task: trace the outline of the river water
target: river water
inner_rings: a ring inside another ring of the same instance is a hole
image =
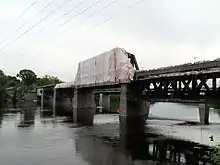
[[[182,152],[180,155],[178,163],[172,163],[178,160],[166,158],[166,163],[162,159],[152,156],[154,152],[154,148],[152,144],[156,143],[161,145],[168,144],[175,150],[187,152],[193,147],[198,149],[198,144],[194,143],[196,142],[206,145],[215,145],[220,139],[220,117],[217,110],[211,110],[210,115],[210,120],[211,124],[207,126],[201,126],[198,124],[199,118],[197,106],[193,106],[178,104],[159,103],[152,105],[149,119],[141,130],[145,133],[143,134],[130,135],[133,137],[121,137],[119,133],[119,126],[118,115],[96,115],[94,119],[94,126],[87,127],[73,124],[71,120],[64,116],[53,118],[51,112],[47,111],[41,111],[37,108],[35,111],[14,113],[0,113],[0,165],[79,165],[140,165],[144,164],[149,165],[153,165],[186,164],[186,160]],[[209,141],[212,134],[215,141]]]

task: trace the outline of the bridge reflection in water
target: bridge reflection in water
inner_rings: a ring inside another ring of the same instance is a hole
[[[35,110],[33,109],[24,109],[26,110],[22,110],[20,113],[20,123],[16,126],[21,127],[33,127],[35,122]]]
[[[96,125],[92,127],[78,131],[78,137],[75,142],[76,144],[76,152],[87,161],[91,165],[125,165],[139,164],[139,163],[152,165],[156,164],[160,165],[169,164],[190,164],[188,165],[207,164],[204,156],[209,149],[209,147],[198,144],[192,142],[181,140],[172,139],[162,135],[156,134],[154,129],[138,124],[131,129],[130,127],[126,135],[121,134],[120,137],[116,136],[109,136],[109,134],[112,135],[112,132],[117,132],[119,128],[115,128],[115,130],[109,130],[105,128],[109,127],[113,128],[116,126],[113,124],[107,124],[104,126]],[[102,130],[103,127],[107,130]],[[96,132],[103,132],[99,134]]]
[[[97,124],[91,127],[78,127],[76,131],[73,136],[73,140],[75,145],[76,154],[81,157],[91,165],[123,165],[144,164],[153,165],[186,164],[193,165],[206,164],[206,160],[204,158],[205,153],[211,148],[198,144],[191,142],[182,140],[172,139],[166,136],[156,133],[158,132],[151,127],[149,127],[143,122],[132,122],[132,126],[129,122],[126,127],[120,128],[120,125],[116,123],[101,124]],[[27,127],[34,126],[35,114],[35,110],[25,110],[27,111],[22,111],[20,121],[19,127]],[[43,118],[51,118],[51,111],[41,111],[40,116]],[[47,122],[51,122],[54,120],[50,120]]]

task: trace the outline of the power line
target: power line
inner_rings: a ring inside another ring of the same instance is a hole
[[[60,26],[62,26],[67,23],[71,21],[71,20],[84,13],[89,9],[93,7],[94,6],[99,3],[100,0],[97,1],[88,7],[78,13],[72,17],[71,18],[71,19],[67,21],[63,24]],[[113,18],[113,16],[111,16],[109,17],[101,22],[102,23],[97,24],[95,27],[97,27],[107,22]],[[139,0],[139,1],[130,6],[129,8],[131,8],[137,5],[138,4],[142,1],[144,0]],[[34,25],[34,27],[32,26],[31,28],[24,32],[25,35],[28,31],[29,31],[35,27]],[[92,17],[98,13],[96,11],[95,13],[90,16]],[[107,7],[112,5],[109,4],[107,5],[103,8],[107,8]],[[65,31],[64,32],[64,33],[60,33],[60,35],[64,34],[65,33],[69,30]],[[20,38],[21,36],[21,35],[17,37],[16,40]],[[110,3],[112,3],[116,2],[114,1],[112,2]],[[88,20],[90,18],[89,16]],[[33,49],[36,50],[36,48]],[[0,51],[2,50],[1,48]]]
[[[52,22],[52,24],[56,22],[67,15],[71,12],[74,11],[72,10],[78,7],[85,2],[85,1],[86,0],[82,1],[79,3],[75,5],[69,10],[60,16]]]
[[[58,8],[54,10],[48,14],[47,13],[47,17],[46,15],[45,17],[41,19],[36,23],[25,31],[12,41],[10,42],[5,46],[0,49],[0,51],[4,50],[6,48],[16,41],[22,37],[30,31],[36,27],[41,23],[44,21],[54,13],[58,11],[58,10],[62,8],[71,1],[73,0],[66,0],[68,1],[64,1],[66,2],[64,3]]]
[[[118,1],[116,0],[114,0],[112,1],[108,4],[102,8],[98,11],[95,12],[89,16],[86,20],[87,21],[93,17],[97,14],[100,13],[106,9],[110,7],[116,2]],[[71,28],[70,26],[68,29],[62,32],[63,33],[64,33],[68,32]]]
[[[106,19],[97,24],[94,28],[95,28],[107,22],[113,18],[113,16],[111,16]]]
[[[97,12],[97,11],[92,14],[88,17],[87,18],[85,22],[92,18],[93,17],[97,14],[101,12],[105,9],[109,8],[110,7],[116,2],[118,1],[116,0],[111,1],[109,4],[108,4],[102,8]],[[70,27],[64,31],[60,33],[59,32],[59,36],[61,36],[66,33],[73,28],[71,27]]]
[[[130,8],[134,7],[144,1],[145,0],[138,0],[138,1],[129,6],[128,8]]]
[[[102,8],[100,8],[102,9],[97,12],[94,12],[93,14],[89,16],[89,19],[96,15],[96,14],[101,12],[106,9],[110,7],[115,3],[118,1],[116,0],[111,1],[109,4],[108,4]]]
[[[20,35],[12,41],[10,42],[6,45],[0,49],[0,51],[4,50],[6,48],[16,41],[22,37],[37,26],[44,21],[51,15],[57,11],[58,10],[53,10],[53,11],[48,14],[48,15],[40,20],[28,29],[25,31]],[[100,0],[97,1],[88,7],[78,13],[73,17],[72,16],[71,20],[76,17],[84,13],[89,9],[99,3]],[[63,5],[58,8],[59,9],[60,9],[70,2],[71,1],[73,0],[67,0]],[[70,21],[69,19],[68,23]]]
[[[55,2],[57,0],[52,0],[52,1],[47,3],[47,5],[42,8],[35,16],[36,17],[37,16],[45,10]],[[26,21],[25,23],[15,30],[18,31],[22,28],[31,21]]]
[[[16,20],[20,18],[28,12],[37,2],[37,0],[36,0],[32,3],[31,4],[31,5],[26,8],[16,19]]]
[[[22,12],[18,17],[16,17],[14,21],[16,22],[18,20],[30,10],[37,2],[37,0],[36,0],[32,3],[23,11]],[[4,42],[5,41],[5,37],[1,40],[0,44]]]
[[[98,27],[103,24],[109,21],[114,17],[112,16],[108,17],[107,19],[105,19],[96,25],[95,27]],[[129,9],[134,7],[144,1],[145,0],[138,0],[138,1],[134,3],[128,7]]]
[[[96,28],[109,21],[114,18],[112,17],[114,16],[112,16],[108,17],[107,19],[105,19],[96,25],[95,26],[94,28]],[[105,9],[111,6],[113,5],[111,4],[113,4],[118,0],[114,0],[108,4],[103,8],[100,10],[100,12],[104,10],[102,9]],[[129,7],[128,6],[129,9],[134,7],[139,4],[143,1],[145,0],[139,0],[133,4]],[[60,34],[61,35],[65,34],[67,32],[71,29],[71,27],[69,28]],[[88,17],[87,21],[89,19],[98,13],[99,12],[96,12],[89,17]]]
[[[108,4],[102,8],[97,12],[97,11],[90,15],[86,20],[87,21],[93,17],[97,14],[101,12],[105,9],[107,9],[107,8],[112,6],[117,0],[114,0],[112,1]],[[57,35],[57,39],[59,35],[60,37],[62,35],[71,29],[72,28],[68,28],[67,30],[62,32]],[[78,15],[78,16],[86,12],[87,10],[83,9],[85,10],[83,10],[76,14]],[[34,50],[36,50],[36,46],[35,48],[33,48],[31,52]],[[88,6],[90,7],[94,5],[93,3],[92,5]],[[82,4],[80,3],[76,5]],[[87,9],[89,7],[85,8]],[[53,39],[52,42],[54,41]]]
[[[63,26],[69,22],[73,19],[84,13],[91,8],[96,5],[101,1],[99,0],[97,0],[97,1],[83,10],[72,17],[68,20],[66,21],[62,24],[60,25]]]

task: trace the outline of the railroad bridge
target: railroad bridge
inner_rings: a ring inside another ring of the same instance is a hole
[[[84,124],[93,124],[93,117],[97,106],[95,102],[94,93],[118,93],[120,96],[120,109],[119,113],[121,126],[140,121],[145,121],[149,113],[150,101],[157,101],[176,102],[182,100],[186,100],[200,103],[199,108],[200,122],[203,124],[209,124],[209,110],[208,103],[213,100],[218,100],[220,97],[220,88],[218,79],[220,78],[220,60],[206,61],[172,66],[148,70],[139,70],[137,61],[134,55],[125,51],[119,47],[95,57],[84,61],[79,64],[75,82],[70,85],[65,86],[56,88],[54,94],[60,88],[67,88],[72,87],[74,95],[73,96],[73,115],[74,121]],[[117,51],[123,51],[123,57],[121,54],[117,55]],[[114,70],[112,70],[110,63],[114,63]],[[120,60],[113,59],[118,56]],[[106,62],[107,64],[108,69],[106,69]],[[125,79],[121,78],[125,75]],[[56,100],[56,95],[54,95],[55,100]]]

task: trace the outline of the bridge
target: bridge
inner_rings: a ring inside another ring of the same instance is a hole
[[[199,108],[200,122],[203,124],[209,124],[209,110],[208,103],[213,100],[218,100],[220,96],[220,88],[218,84],[218,78],[220,78],[220,60],[206,61],[172,66],[148,70],[139,70],[139,68],[135,55],[131,54],[120,48],[116,48],[79,63],[78,69],[75,81],[66,86],[64,85],[58,86],[53,93],[53,97],[56,101],[56,91],[62,88],[66,89],[71,87],[73,94],[73,116],[74,122],[91,125],[93,124],[93,117],[97,106],[95,102],[95,94],[100,93],[107,95],[111,93],[117,93],[120,97],[120,109],[119,113],[121,126],[138,121],[144,121],[147,119],[150,109],[150,101],[155,101],[180,102],[180,100],[186,100],[199,103]],[[54,100],[54,110],[56,106]]]

